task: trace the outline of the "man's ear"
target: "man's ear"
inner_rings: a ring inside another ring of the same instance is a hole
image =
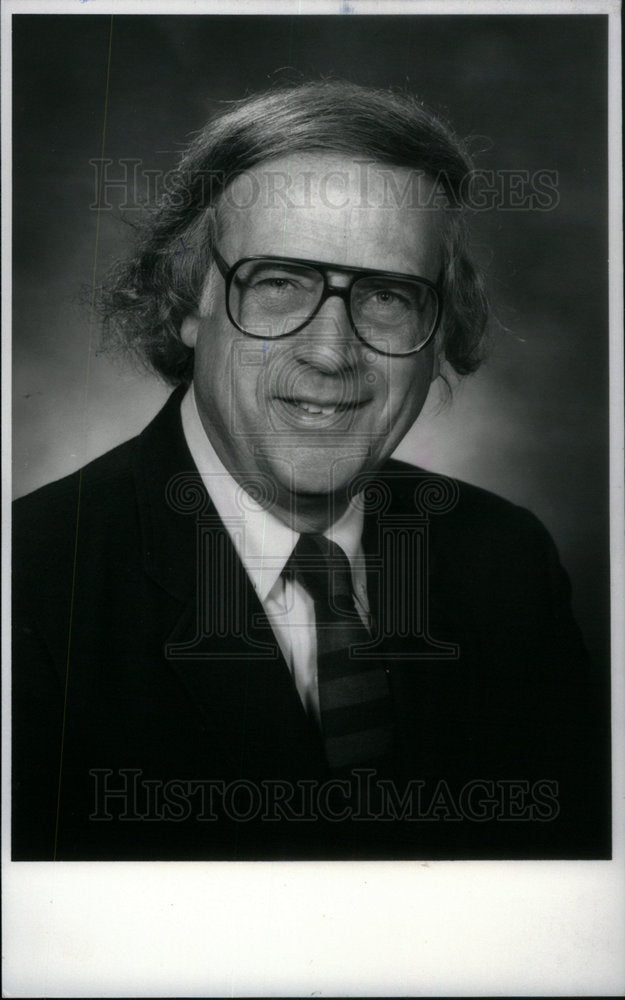
[[[192,314],[184,318],[181,325],[181,339],[186,346],[192,349],[196,347],[200,317]]]

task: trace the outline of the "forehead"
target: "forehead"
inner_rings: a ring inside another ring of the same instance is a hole
[[[230,264],[246,255],[267,254],[309,258],[334,263],[416,273],[435,278],[439,267],[441,238],[444,218],[443,201],[433,181],[420,171],[335,154],[302,153],[268,161],[237,177],[222,196],[219,208],[220,230],[220,247]]]

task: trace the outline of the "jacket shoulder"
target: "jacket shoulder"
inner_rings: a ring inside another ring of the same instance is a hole
[[[393,503],[412,509],[434,520],[442,520],[451,525],[462,524],[464,531],[481,527],[496,535],[498,529],[507,530],[515,527],[522,530],[548,534],[540,521],[530,510],[481,487],[393,459],[385,465],[383,472]]]
[[[44,486],[14,502],[12,516],[13,578],[16,585],[22,580],[30,592],[32,581],[45,591],[67,584],[67,574],[74,563],[78,544],[83,550],[87,537],[91,548],[106,536],[111,540],[118,534],[122,522],[132,519],[136,506],[133,461],[137,437],[120,445],[71,474]]]
[[[71,511],[83,494],[90,497],[101,491],[109,492],[112,487],[121,487],[125,481],[132,478],[133,458],[138,441],[138,437],[121,444],[72,473],[60,479],[47,484],[13,502],[14,530],[18,530],[24,522],[40,525],[42,520],[49,521]]]
[[[24,581],[27,591],[56,589],[67,585],[68,573],[73,574],[77,558],[84,568],[89,562],[103,570],[106,560],[113,572],[115,560],[129,560],[137,550],[143,536],[141,511],[146,505],[146,482],[157,482],[166,481],[170,473],[168,463],[173,466],[180,465],[183,436],[179,413],[180,402],[184,389],[173,392],[163,407],[141,433],[107,452],[73,473],[47,485],[15,501],[13,508],[13,574],[15,582]]]

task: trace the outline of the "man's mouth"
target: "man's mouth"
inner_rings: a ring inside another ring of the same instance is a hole
[[[287,406],[289,409],[316,416],[322,417],[359,409],[366,405],[367,400],[337,401],[332,402],[311,400],[294,397],[281,396],[275,397],[277,401]]]

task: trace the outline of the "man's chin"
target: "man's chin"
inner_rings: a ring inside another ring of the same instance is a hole
[[[301,498],[311,498],[338,495],[345,495],[365,470],[367,465],[362,461],[355,461],[335,460],[332,464],[326,463],[317,465],[312,461],[290,468],[288,475],[275,475],[275,480],[280,490]],[[283,468],[278,471],[283,472]]]
[[[325,469],[323,473],[304,472],[294,475],[289,482],[282,480],[278,485],[276,513],[287,513],[290,519],[293,514],[296,521],[303,518],[321,522],[325,525],[332,523],[342,515],[351,497],[362,488],[358,483],[363,471],[362,463],[353,468],[348,475],[332,475],[331,470]]]
[[[269,455],[267,448],[257,467],[262,470],[267,486],[271,483],[271,491],[275,502],[276,512],[283,511],[325,511],[335,511],[338,517],[351,496],[363,487],[365,474],[371,471],[373,461],[370,448],[363,446],[363,454],[350,452],[341,454],[339,448],[325,449],[309,449],[284,448]]]
[[[325,477],[296,477],[289,483],[280,483],[279,490],[280,496],[304,503],[308,502],[313,503],[317,500],[335,496],[345,496],[351,481],[334,481],[326,475]]]

